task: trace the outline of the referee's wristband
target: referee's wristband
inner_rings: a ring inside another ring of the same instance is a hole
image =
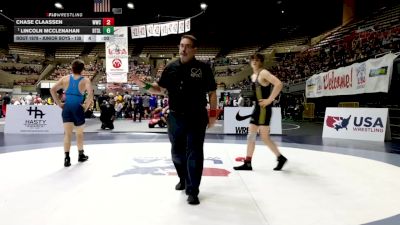
[[[209,117],[216,117],[217,115],[217,110],[215,109],[210,109],[209,113]]]
[[[153,87],[153,85],[149,83],[145,82],[144,84],[146,85],[143,87],[145,90],[148,90]]]

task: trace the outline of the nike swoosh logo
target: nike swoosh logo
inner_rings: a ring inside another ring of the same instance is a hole
[[[242,116],[239,114],[239,110],[236,115],[236,120],[238,121],[242,121],[247,119],[251,117],[252,115],[252,114],[244,116]]]

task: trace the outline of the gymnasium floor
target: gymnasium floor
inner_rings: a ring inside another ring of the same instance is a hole
[[[283,121],[283,135],[271,136],[289,160],[283,171],[272,171],[277,159],[258,139],[253,163],[253,171],[234,171],[232,167],[241,163],[234,161],[236,157],[245,155],[246,143],[245,136],[219,134],[221,127],[217,126],[207,134],[205,145],[205,167],[199,196],[201,204],[197,206],[187,205],[185,192],[173,190],[177,180],[170,156],[170,146],[165,128],[148,129],[145,121],[134,123],[128,120],[116,121],[116,129],[112,131],[101,131],[97,119],[88,120],[85,136],[85,151],[90,157],[88,162],[78,164],[76,146],[71,149],[72,167],[63,168],[62,135],[15,135],[0,133],[0,224],[8,225],[35,224],[41,225],[132,224],[165,224],[184,225],[223,224],[314,225],[357,225],[361,224],[376,225],[400,224],[400,167],[400,144],[391,142],[384,143],[322,139],[322,125],[308,122]]]

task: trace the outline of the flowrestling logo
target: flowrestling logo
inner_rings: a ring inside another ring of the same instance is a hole
[[[141,158],[134,158],[132,168],[127,169],[117,174],[113,175],[113,177],[118,177],[126,175],[132,175],[136,174],[143,175],[153,175],[172,176],[176,176],[176,172],[175,168],[171,159],[166,157],[143,157]],[[209,157],[204,159],[203,176],[220,176],[225,177],[229,175],[231,171],[225,170],[227,169],[222,168],[223,164],[223,160],[217,157]]]
[[[375,132],[383,133],[385,130],[385,128],[381,117],[365,116],[355,116],[349,115],[344,117],[342,116],[336,116],[328,115],[325,122],[327,127],[332,128],[339,132],[339,130],[346,130],[350,129],[355,132],[364,132],[377,133]]]

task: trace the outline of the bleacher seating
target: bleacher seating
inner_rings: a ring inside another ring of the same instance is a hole
[[[148,45],[144,46],[141,54],[149,55],[155,57],[169,57],[178,55],[179,51],[178,47],[175,45]]]
[[[219,47],[205,46],[200,46],[198,49],[196,56],[196,59],[205,61],[210,60],[215,58],[220,51],[221,49]]]
[[[260,48],[260,46],[258,45],[252,45],[254,46],[237,47],[233,48],[226,56],[228,58],[236,58],[245,57],[245,58],[253,54],[259,50]]]
[[[45,50],[42,48],[37,46],[24,44],[17,43],[19,44],[11,43],[9,45],[9,54],[14,54],[19,55],[20,58],[39,59],[44,59],[45,55]]]
[[[131,57],[134,50],[135,50],[136,46],[134,43],[129,43],[128,46],[129,57]]]
[[[81,55],[84,48],[84,44],[74,44],[70,45],[64,44],[66,45],[61,45],[56,49],[55,58],[58,59],[72,59],[77,58]]]
[[[279,41],[275,43],[260,51],[261,54],[268,54],[272,53],[274,49],[279,48],[287,48],[289,49],[295,46],[298,46],[307,44],[308,38],[309,37],[299,37],[290,39],[287,40]]]
[[[322,48],[329,45],[334,42],[346,39],[346,35],[347,36],[353,35],[357,33],[357,30],[361,31],[365,28],[369,28],[370,26],[373,30],[377,31],[390,29],[390,27],[394,27],[400,24],[400,5],[389,8],[385,8],[374,12],[369,17],[356,21],[349,23],[341,28],[334,32],[329,36],[313,47],[313,50]]]
[[[354,63],[366,60],[377,55],[381,55],[390,51],[400,51],[400,5],[391,8],[381,9],[367,17],[358,21],[353,21],[333,31],[324,39],[307,50],[298,54],[286,55],[284,59],[279,62],[277,66],[271,68],[271,72],[278,76],[281,80],[291,83],[302,82],[309,76]]]
[[[41,64],[31,64],[17,63],[7,62],[3,62],[1,63],[0,64],[0,69],[11,74],[22,75],[39,75],[43,67]]]
[[[72,73],[71,72],[70,64],[60,64],[62,65],[58,65],[54,71],[47,79],[48,80],[58,80],[63,76],[65,76]],[[83,76],[89,78],[91,81],[95,75],[100,69],[101,65],[99,64],[90,63],[90,64],[85,65],[85,68],[82,73]]]
[[[105,44],[103,43],[97,43],[92,50],[88,55],[88,57],[97,57],[95,56],[101,57],[105,57]]]

